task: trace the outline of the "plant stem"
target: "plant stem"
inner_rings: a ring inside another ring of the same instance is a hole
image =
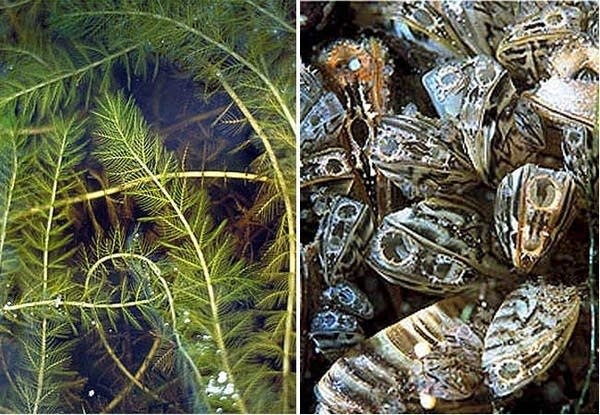
[[[141,364],[135,374],[134,378],[141,382],[141,379],[145,373],[148,367],[150,362],[158,350],[161,343],[161,339],[156,336],[149,351]],[[111,402],[102,409],[101,413],[107,413],[113,410],[124,398],[131,390],[135,384],[131,382],[116,395],[111,401]]]
[[[75,70],[60,74],[43,82],[41,82],[28,88],[21,90],[0,100],[0,106],[19,98],[24,95],[28,94],[57,82],[59,82],[65,79],[79,75],[97,67],[116,58],[126,54],[136,49],[141,46],[141,43],[126,48],[107,56],[104,58]]]
[[[156,400],[161,402],[165,401],[163,399],[145,386],[133,375],[131,373],[118,357],[105,336],[103,328],[99,322],[98,322],[96,326],[96,330],[104,347],[111,358],[115,363],[121,372],[136,386],[141,390]]]
[[[245,0],[245,2],[258,10],[262,13],[270,17],[274,20],[278,22],[285,30],[291,33],[295,33],[295,28],[292,26],[287,22],[283,20],[274,14],[256,4],[256,3],[250,0]]]
[[[2,262],[4,249],[4,245],[6,238],[9,213],[12,201],[12,197],[14,190],[16,181],[18,161],[17,158],[16,144],[13,136],[10,140],[11,149],[10,172],[10,177],[8,181],[5,185],[5,200],[2,208],[2,212],[0,220],[0,270]]]
[[[70,129],[66,128],[61,132],[60,143],[60,150],[57,157],[50,196],[50,201],[49,205],[52,206],[49,211],[46,223],[46,227],[44,235],[42,255],[42,281],[43,281],[41,294],[42,298],[48,297],[48,288],[50,264],[50,240],[54,217],[55,208],[53,206],[55,202],[58,191],[58,181],[62,172],[64,157],[66,151]],[[33,413],[38,413],[43,397],[43,393],[45,378],[48,341],[48,321],[45,317],[42,321],[40,348],[40,363],[37,377],[36,392],[33,409]]]
[[[296,253],[295,249],[296,245],[294,211],[294,207],[289,195],[292,193],[288,188],[277,157],[274,152],[269,139],[258,122],[228,82],[220,78],[223,87],[247,119],[257,135],[261,140],[274,170],[276,179],[276,184],[280,192],[284,202],[286,224],[288,232],[288,264],[289,269],[288,280],[288,291],[286,313],[284,342],[283,347],[283,363],[282,367],[283,383],[283,408],[282,412],[286,412],[289,404],[289,392],[288,383],[291,376],[291,365],[293,341],[293,326],[296,297],[295,285],[296,265]]]
[[[261,182],[265,182],[271,180],[266,176],[260,176],[252,173],[217,171],[188,171],[186,172],[179,172],[169,173],[159,176],[151,174],[145,177],[105,189],[100,190],[65,199],[60,200],[53,205],[56,208],[104,197],[130,189],[144,183],[152,182],[158,179],[185,178],[217,178],[225,180],[230,179],[236,179]],[[29,216],[50,209],[50,205],[34,207],[15,216],[20,218]]]
[[[205,111],[200,113],[184,119],[176,123],[167,126],[159,130],[158,133],[162,138],[173,132],[186,127],[191,124],[200,122],[209,118],[215,115],[219,115],[228,107],[225,105],[214,109],[210,111]]]
[[[149,299],[120,303],[104,303],[97,304],[88,302],[70,301],[47,300],[24,303],[13,305],[6,305],[1,309],[4,311],[13,311],[30,308],[45,306],[68,306],[93,309],[116,309],[133,307],[152,303],[160,298],[157,295]]]
[[[142,255],[131,253],[115,253],[101,258],[94,263],[87,272],[84,287],[84,296],[88,295],[89,281],[92,276],[101,264],[107,261],[111,261],[117,259],[136,259],[146,263],[157,278],[162,286],[168,299],[169,311],[174,336],[179,352],[182,353],[195,375],[198,385],[202,385],[202,376],[193,360],[182,343],[177,328],[177,322],[174,301],[171,291],[167,282],[162,276],[160,269],[153,261]]]

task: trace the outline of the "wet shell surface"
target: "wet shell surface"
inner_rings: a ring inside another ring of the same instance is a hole
[[[389,282],[420,291],[440,294],[461,291],[485,275],[492,274],[496,277],[507,273],[507,269],[497,262],[490,252],[490,230],[477,206],[468,200],[460,198],[429,198],[413,206],[387,215],[374,233],[366,259],[367,263]]]
[[[454,403],[441,398],[436,400],[435,395],[443,395],[448,398],[461,399],[473,393],[482,381],[480,365],[481,340],[458,318],[466,306],[474,300],[471,296],[463,295],[441,301],[418,312],[383,330],[364,342],[336,361],[316,386],[316,395],[319,402],[317,413],[382,413],[421,412],[433,405],[441,412],[450,410]],[[466,350],[474,350],[473,356],[462,358],[465,348],[456,349],[457,354],[454,358],[463,362],[462,367],[454,367],[454,371],[444,370],[452,366],[441,362],[447,357],[448,347],[451,342],[468,343]],[[460,373],[460,378],[476,381],[454,383],[461,369],[470,374]]]
[[[332,92],[324,91],[319,75],[310,67],[302,66],[300,74],[301,110],[301,118],[300,131],[301,143],[300,143],[302,154],[311,153],[334,145],[344,122],[346,112],[336,95]]]
[[[501,397],[511,394],[545,372],[563,351],[574,329],[579,313],[580,301],[576,288],[539,282],[537,283],[525,283],[507,296],[495,315],[485,337],[482,365],[486,375],[486,383],[494,396]]]
[[[510,71],[513,76],[524,80],[528,83],[533,83],[548,75],[549,69],[549,60],[556,45],[564,42],[568,39],[576,36],[581,32],[583,20],[583,14],[578,8],[556,5],[548,5],[537,13],[527,16],[521,21],[513,25],[509,31],[500,43],[496,52],[496,56],[499,62]]]
[[[494,218],[496,233],[505,254],[517,269],[529,272],[535,265],[552,247],[570,225],[577,211],[577,186],[570,172],[541,168],[530,163],[519,168],[504,178],[497,189]]]
[[[450,123],[417,114],[411,115],[384,116],[380,124],[376,138],[370,149],[370,156],[376,170],[396,184],[407,198],[426,197],[447,191],[465,190],[469,185],[478,181],[477,175],[467,155],[460,132]]]
[[[330,212],[324,216],[321,222],[318,237],[320,244],[323,263],[324,277],[328,285],[334,285],[344,276],[344,272],[356,265],[361,252],[372,234],[374,226],[374,220],[370,211],[364,203],[347,197],[336,196],[331,202]]]

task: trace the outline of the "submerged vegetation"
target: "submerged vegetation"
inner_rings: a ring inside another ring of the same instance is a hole
[[[295,192],[295,51],[293,2],[283,0],[215,2],[27,1],[5,2],[0,11],[0,412],[295,412]],[[141,109],[144,103],[133,92],[135,82],[153,83],[166,65],[197,84],[196,99],[206,102],[219,95],[227,97],[227,105],[212,119],[226,135],[248,130],[233,152],[255,147],[251,162],[236,171],[226,168],[208,170],[188,143],[178,152],[165,142],[166,129],[158,128]],[[249,188],[248,204],[236,208],[234,218],[217,218],[208,186],[226,189],[233,184]],[[257,225],[265,231],[258,239],[247,235]],[[231,232],[232,221],[240,220],[243,231]],[[251,244],[252,255],[240,247]]]

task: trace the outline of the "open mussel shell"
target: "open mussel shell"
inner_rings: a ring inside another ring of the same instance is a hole
[[[578,198],[578,189],[570,172],[541,168],[531,163],[519,168],[504,178],[498,187],[495,203],[494,217],[496,233],[501,246],[507,258],[511,260],[514,266],[521,271],[529,272],[539,260],[543,258],[571,224],[577,212]]]
[[[457,401],[475,393],[483,384],[480,362],[482,342],[459,317],[466,307],[474,303],[473,296],[465,294],[438,302],[409,316],[379,332],[356,347],[335,362],[319,382],[314,391],[318,400],[317,413],[407,413],[423,412],[425,407],[441,412],[461,411],[467,413],[474,402]],[[439,359],[451,359],[462,360],[460,378],[475,380],[470,382],[462,382],[457,378],[458,366],[455,371],[446,372],[450,365],[444,364],[432,365],[436,351]],[[440,354],[449,338],[460,338],[464,347],[451,350],[457,355]],[[450,401],[436,395],[436,391],[442,391]],[[471,353],[470,358],[462,358],[462,353]],[[451,392],[458,387],[462,391],[457,394]],[[478,411],[486,411],[485,407],[479,406]]]
[[[333,91],[343,103],[355,111],[357,107],[362,107],[358,111],[368,116],[386,113],[390,94],[389,85],[393,68],[392,62],[389,58],[387,47],[378,39],[374,37],[364,37],[358,40],[341,39],[334,42],[325,47],[317,58],[316,65],[321,71],[327,88]]]
[[[551,366],[567,345],[578,318],[580,300],[575,287],[548,284],[541,281],[535,282],[527,282],[508,295],[494,316],[485,337],[482,365],[486,378],[486,383],[495,397],[504,397],[521,388],[542,374]]]
[[[402,115],[386,116],[382,118],[376,137],[369,150],[372,162],[376,169],[401,189],[405,197],[412,199],[419,197],[428,197],[446,191],[462,193],[466,188],[479,181],[476,173],[466,153],[460,131],[449,122],[430,118],[417,114],[412,115]]]
[[[362,258],[362,252],[372,234],[374,227],[374,219],[371,211],[366,204],[347,197],[335,196],[331,199],[329,212],[322,218],[317,236],[321,250],[321,257],[323,261],[323,267],[324,277],[328,285],[334,285],[342,280],[344,273],[356,266]]]
[[[419,291],[440,294],[461,291],[479,280],[482,275],[497,276],[508,274],[508,270],[495,259],[491,252],[491,232],[484,217],[477,206],[467,198],[429,198],[415,205],[387,215],[373,235],[365,261],[389,282]]]
[[[568,41],[582,32],[583,26],[584,13],[576,7],[572,7],[560,5],[549,5],[537,13],[527,16],[521,21],[511,26],[509,31],[499,44],[496,53],[496,57],[501,64],[510,71],[512,76],[529,84],[533,84],[549,74],[549,63],[552,54],[557,45]]]

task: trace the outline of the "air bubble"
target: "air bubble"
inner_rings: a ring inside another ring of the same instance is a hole
[[[218,375],[217,382],[220,383],[225,383],[227,380],[227,373],[224,371],[220,371]]]

